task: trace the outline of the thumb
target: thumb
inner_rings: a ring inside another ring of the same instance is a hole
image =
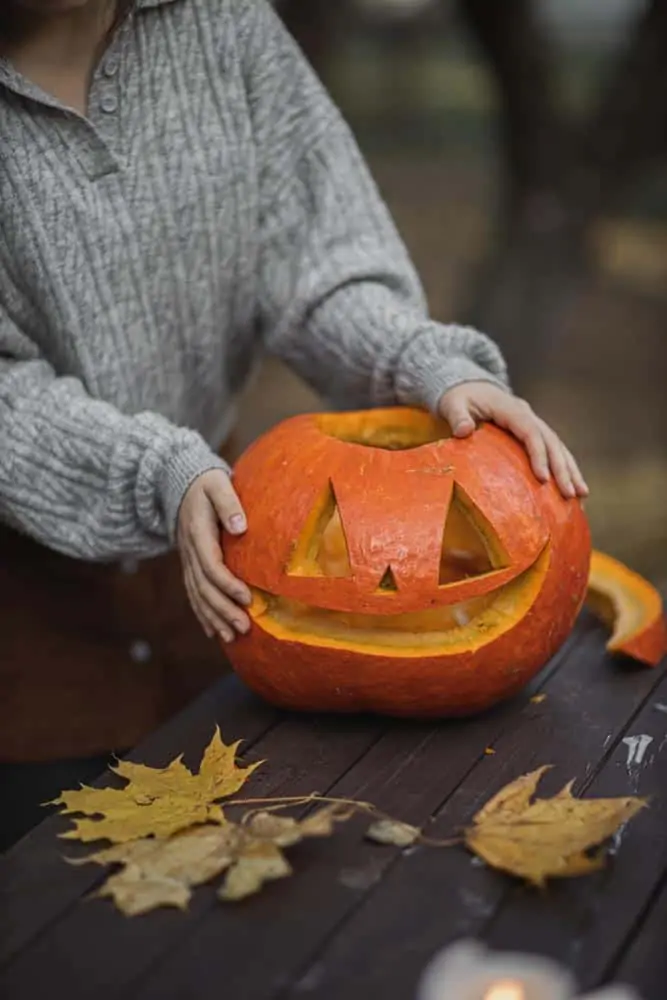
[[[247,520],[242,506],[228,474],[220,470],[219,474],[210,477],[205,486],[206,495],[212,504],[223,526],[230,533],[236,535],[244,533],[247,528]]]
[[[440,403],[440,411],[442,416],[450,425],[453,435],[457,437],[468,437],[475,429],[475,421],[472,415],[468,401],[463,396],[445,394]]]

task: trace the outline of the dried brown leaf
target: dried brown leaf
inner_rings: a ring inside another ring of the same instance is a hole
[[[303,839],[303,835],[300,823],[291,817],[283,817],[267,812],[262,812],[254,815],[246,824],[246,829],[251,836],[258,839],[269,841],[279,848],[287,848],[297,843]]]
[[[93,862],[102,865],[119,865],[123,868],[109,877],[98,894],[112,899],[120,911],[129,916],[143,914],[161,906],[187,907],[193,887],[210,881],[224,872],[228,873],[219,895],[224,901],[236,901],[258,892],[266,882],[290,875],[292,870],[281,849],[294,845],[304,838],[330,836],[336,823],[350,817],[355,810],[334,805],[323,808],[301,821],[266,811],[251,814],[239,825],[225,821],[220,824],[198,826],[165,838],[147,837],[127,843],[119,843],[74,864]]]
[[[175,906],[185,910],[189,901],[192,887],[208,882],[231,866],[235,861],[242,839],[241,832],[234,824],[200,826],[167,839],[147,838],[126,844],[120,844],[92,855],[85,860],[103,865],[120,863],[122,870],[110,876],[98,895],[112,898],[119,909],[127,916],[139,915],[161,906]]]
[[[551,798],[532,801],[539,781],[548,767],[543,767],[508,784],[477,813],[470,828],[465,833],[465,842],[468,848],[492,866],[541,887],[549,877],[565,877],[586,874],[599,868],[605,859],[602,850],[590,855],[591,849],[599,847],[646,805],[646,800],[632,797],[582,800],[572,796],[570,783],[557,795]]]
[[[220,731],[217,727],[215,733],[203,756],[198,773],[192,773],[178,757],[165,768],[157,769],[123,760],[110,770],[128,782],[123,789],[99,789],[83,786],[79,789],[65,792],[51,804],[62,806],[62,814],[83,814],[88,819],[74,819],[74,829],[61,836],[86,842],[105,839],[115,843],[125,843],[148,836],[169,837],[196,824],[224,822],[224,816],[216,801],[233,795],[241,788],[259,764],[242,768],[237,765],[236,758],[239,743],[228,746],[222,742]]]
[[[335,803],[326,806],[311,814],[302,820],[278,816],[274,813],[267,811],[251,814],[245,821],[245,827],[251,835],[259,839],[269,840],[280,847],[289,847],[306,838],[328,837],[332,835],[336,824],[348,820],[359,808],[355,806]]]
[[[292,874],[292,869],[278,846],[267,840],[255,840],[249,839],[245,842],[242,852],[228,872],[224,882],[218,893],[219,899],[229,902],[242,900],[258,892],[266,882],[286,877]]]

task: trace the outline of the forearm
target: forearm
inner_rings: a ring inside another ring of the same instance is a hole
[[[272,225],[266,229],[263,283],[268,349],[278,354],[321,392],[348,405],[384,405],[398,402],[435,408],[442,393],[463,381],[484,380],[507,384],[505,364],[495,343],[474,329],[440,324],[430,319],[421,285],[404,246],[345,124],[336,120],[316,148],[305,153],[281,199],[273,204]]]
[[[167,548],[173,539],[177,511],[186,488],[193,479],[206,469],[224,465],[195,432],[180,429],[156,414],[123,415],[112,406],[88,396],[78,379],[58,378],[44,361],[0,362],[0,519],[45,545],[69,555],[90,560],[113,560],[126,555],[151,556]]]

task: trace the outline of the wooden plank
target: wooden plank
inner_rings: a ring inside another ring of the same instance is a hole
[[[266,891],[263,895],[236,908],[216,906],[209,910],[162,964],[137,983],[134,994],[145,1000],[167,1000],[185,995],[188,990],[202,1000],[214,996],[218,983],[223,982],[229,994],[249,1000],[264,1000],[287,988],[312,953],[350,916],[390,867],[398,852],[364,843],[360,826],[352,823],[329,843],[310,844],[295,853],[297,876]],[[486,760],[485,750],[489,743],[524,720],[538,718],[542,707],[530,703],[529,694],[479,719],[429,728],[394,724],[368,754],[335,785],[331,794],[370,800],[389,813],[421,825],[475,766]],[[565,661],[560,671],[547,679],[545,691],[585,683]],[[584,640],[595,656],[600,654],[599,634],[596,630]],[[376,962],[388,944],[379,940],[372,960]],[[261,955],[261,962],[254,961],[254,955]]]
[[[86,851],[56,837],[68,827],[68,822],[56,816],[44,822],[0,859],[0,968],[84,895],[92,890],[101,873],[94,867],[73,868],[63,862],[63,854],[74,857]],[[246,751],[278,721],[279,714],[258,701],[233,677],[228,677],[142,743],[128,758],[161,767],[183,750],[190,765],[196,765],[217,721],[227,740],[244,737]],[[114,779],[111,775],[100,778],[96,785],[110,785]]]
[[[664,1000],[667,980],[667,950],[665,946],[665,927],[667,927],[667,882],[664,877],[641,922],[635,930],[635,934],[628,949],[618,964],[609,970],[610,977],[616,982],[632,984],[639,992],[643,1000]]]
[[[647,704],[630,722],[626,734],[631,743],[617,742],[600,773],[588,786],[587,795],[604,797],[631,794],[649,797],[651,807],[632,822],[618,840],[613,866],[599,875],[556,884],[547,894],[537,894],[521,888],[513,888],[495,917],[487,935],[490,944],[502,948],[520,947],[554,957],[572,969],[585,989],[590,989],[606,978],[642,916],[667,868],[667,797],[667,715],[654,706],[667,703],[667,680],[663,679]],[[651,740],[641,756],[639,737]],[[661,998],[667,992],[663,980]],[[636,760],[638,750],[642,759]]]
[[[422,848],[407,850],[348,920],[341,924],[324,949],[304,965],[294,986],[272,996],[295,998],[305,994],[318,1000],[358,1000],[376,995],[391,1000],[412,996],[420,972],[437,950],[458,937],[480,934],[489,926],[503,899],[514,890],[511,881],[477,863],[461,849],[436,851]],[[620,668],[604,656],[599,633],[572,655],[547,687],[548,700],[517,717],[516,724],[495,743],[496,754],[478,762],[427,828],[429,835],[446,838],[469,821],[476,811],[507,782],[542,763],[554,763],[555,772],[544,781],[544,793],[554,792],[565,780],[580,774],[586,785],[620,741],[630,720],[660,681],[661,672]],[[533,909],[528,905],[512,945],[523,949],[530,935]],[[624,854],[624,864],[639,865],[643,848],[642,841],[629,857]],[[627,793],[629,783],[623,779],[616,784],[615,793]],[[599,929],[601,947],[606,933],[606,921]],[[555,892],[572,892],[571,886],[556,887]],[[539,896],[532,894],[533,906],[539,906]],[[641,838],[640,827],[631,836]],[[636,823],[647,824],[646,816]]]
[[[168,949],[186,934],[190,927],[197,926],[200,913],[213,909],[217,913],[222,909],[207,889],[199,889],[185,925],[183,916],[172,913],[155,914],[139,921],[125,923],[112,911],[108,901],[86,904],[84,929],[80,927],[76,907],[33,948],[27,953],[25,963],[18,962],[5,979],[0,978],[6,989],[16,989],[16,997],[30,997],[49,975],[54,961],[61,984],[73,978],[77,981],[85,981],[87,990],[102,976],[103,980],[98,986],[104,996],[127,995],[126,986],[133,976],[140,976],[159,954],[159,948]],[[262,785],[263,773],[257,772],[254,788],[267,792],[290,794],[313,791],[318,777],[316,762],[307,735],[313,728],[327,734],[327,739],[342,749],[349,741],[350,729],[363,735],[369,728],[368,745],[372,743],[379,726],[393,725],[331,719],[324,724],[311,719],[278,728],[286,746],[259,744],[255,753],[268,756],[274,763],[264,773],[271,776],[271,786]],[[91,979],[83,980],[75,963],[62,968],[69,949],[68,934],[73,940],[80,936],[95,943],[85,952],[95,956]],[[92,888],[91,868],[75,869],[79,876],[87,872],[91,882],[72,884],[72,869],[63,865],[55,872],[70,888],[70,901]],[[394,749],[398,756],[395,767],[402,768],[406,752],[405,740],[418,742],[431,728],[405,726],[406,737],[400,738]],[[476,753],[483,752],[489,726],[484,718],[474,723]],[[178,752],[185,739],[179,728],[167,734],[168,758]],[[351,759],[348,749],[338,761],[337,779],[343,774],[357,750],[353,745]],[[454,744],[460,751],[455,734],[467,732],[469,723],[450,728],[449,755]],[[198,738],[193,731],[201,729],[201,720],[195,725],[191,718],[185,722],[188,742]],[[299,767],[295,774],[285,773],[286,764],[296,757]],[[548,678],[560,663],[558,658],[543,671],[543,678]],[[499,718],[506,723],[514,709],[505,705]],[[244,722],[238,718],[233,735],[244,735]],[[54,832],[44,829],[45,844],[53,845]],[[459,769],[469,767],[467,758],[459,752]],[[70,991],[70,1000],[77,995],[76,981]],[[410,794],[410,785],[403,782],[404,794]],[[562,653],[576,642],[574,635]],[[127,942],[126,927],[133,929]],[[55,865],[62,864],[56,851]],[[298,961],[303,960],[303,953],[298,951]],[[238,917],[229,913],[229,919],[235,921]],[[220,937],[214,945],[218,951]],[[22,980],[22,968],[27,972]]]
[[[66,910],[0,972],[0,996],[5,1000],[38,1000],[57,981],[60,992],[71,1000],[129,996],[128,984],[143,971],[160,961],[198,922],[202,912],[218,906],[212,887],[198,889],[188,914],[166,909],[133,921],[122,916],[105,900],[79,901]],[[246,787],[250,795],[297,795],[326,790],[376,742],[386,721],[357,719],[346,721],[308,717],[285,719],[254,744],[252,757],[274,759],[275,766],[256,773]],[[209,714],[195,726],[179,727],[168,736],[168,756],[173,756],[187,744],[205,745],[213,720]],[[233,735],[244,735],[242,720],[234,716]],[[103,871],[93,866],[83,869],[99,880]],[[67,886],[81,869],[72,869],[61,863],[70,873],[66,879]],[[88,888],[76,882],[76,892],[79,896]]]

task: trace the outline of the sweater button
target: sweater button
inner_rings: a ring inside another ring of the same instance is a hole
[[[136,663],[146,663],[152,658],[152,649],[149,643],[145,640],[138,639],[131,643],[129,652],[132,660]]]
[[[116,112],[118,108],[118,100],[113,94],[107,94],[100,100],[100,107],[103,112],[107,114],[112,114]]]
[[[111,78],[115,76],[118,72],[119,64],[117,59],[113,57],[109,57],[103,65],[103,73],[107,78]]]

